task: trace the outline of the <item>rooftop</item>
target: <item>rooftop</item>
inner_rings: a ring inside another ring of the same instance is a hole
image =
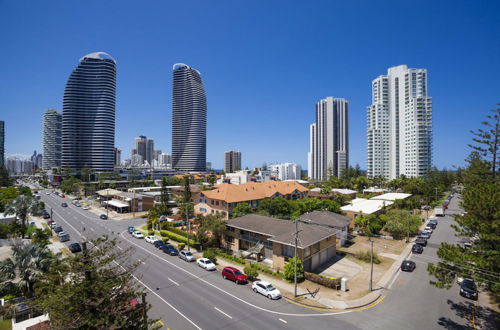
[[[384,193],[386,194],[379,195],[371,198],[371,200],[379,200],[394,201],[400,199],[405,199],[411,196],[411,194],[403,193]]]
[[[369,200],[358,198],[351,201],[350,205],[342,206],[341,209],[342,211],[359,212],[365,214],[371,214],[377,212],[385,206],[393,205],[393,201],[379,200],[375,200],[371,199]]]
[[[346,216],[331,212],[327,211],[318,211],[318,210],[303,214],[300,218],[301,220],[310,221],[326,225],[334,226],[340,228],[347,226],[350,222],[350,219]]]

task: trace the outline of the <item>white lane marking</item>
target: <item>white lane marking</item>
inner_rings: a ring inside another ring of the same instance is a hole
[[[95,231],[91,226],[90,230],[93,232],[95,232]]]
[[[150,254],[155,257],[160,259],[174,267],[188,274],[214,288],[249,306],[262,311],[274,314],[286,316],[327,316],[336,315],[355,312],[354,311],[350,311],[323,313],[306,314],[286,313],[269,310],[253,304],[244,300],[217,286],[200,277],[177,265],[155,254],[141,246],[132,241],[128,239],[124,236],[125,230],[120,235],[124,240],[132,244]]]
[[[123,250],[123,248],[117,245],[117,248],[121,250]]]
[[[218,308],[216,307],[213,308],[227,317],[231,319],[232,319],[232,317]]]
[[[286,324],[288,322],[284,320],[285,319],[279,318],[279,322],[280,321]]]
[[[179,286],[179,283],[178,283],[170,278],[167,279],[176,285]]]

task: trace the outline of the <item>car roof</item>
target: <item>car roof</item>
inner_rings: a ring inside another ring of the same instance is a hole
[[[238,271],[238,269],[237,268],[228,266],[229,267],[225,267],[224,269],[233,270],[234,271]]]
[[[259,283],[265,286],[272,285],[268,282],[264,281],[258,281],[255,283]]]

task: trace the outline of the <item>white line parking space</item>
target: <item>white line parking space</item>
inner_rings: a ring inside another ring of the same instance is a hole
[[[279,322],[280,321],[286,324],[287,322],[287,321],[281,318],[279,318]]]
[[[179,286],[179,283],[178,283],[170,278],[168,278],[168,280],[178,286]]]

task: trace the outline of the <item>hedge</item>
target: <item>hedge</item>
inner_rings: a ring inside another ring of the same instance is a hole
[[[253,263],[251,265],[252,269],[253,268],[260,271],[265,274],[277,277],[282,277],[282,275],[279,271],[277,272],[272,271],[270,267],[261,264]]]
[[[222,252],[215,250],[214,249],[215,254],[220,257],[224,259],[230,260],[243,265],[246,263],[245,260],[245,259],[238,257]]]
[[[316,283],[329,288],[336,289],[340,286],[340,282],[341,282],[339,278],[330,278],[322,276],[317,274],[306,272],[305,273],[305,278],[310,281],[314,283]]]
[[[187,238],[183,236],[177,234],[173,232],[165,230],[160,230],[160,234],[162,237],[166,237],[174,241],[187,244]],[[190,238],[190,245],[196,248],[198,248],[200,244]]]

